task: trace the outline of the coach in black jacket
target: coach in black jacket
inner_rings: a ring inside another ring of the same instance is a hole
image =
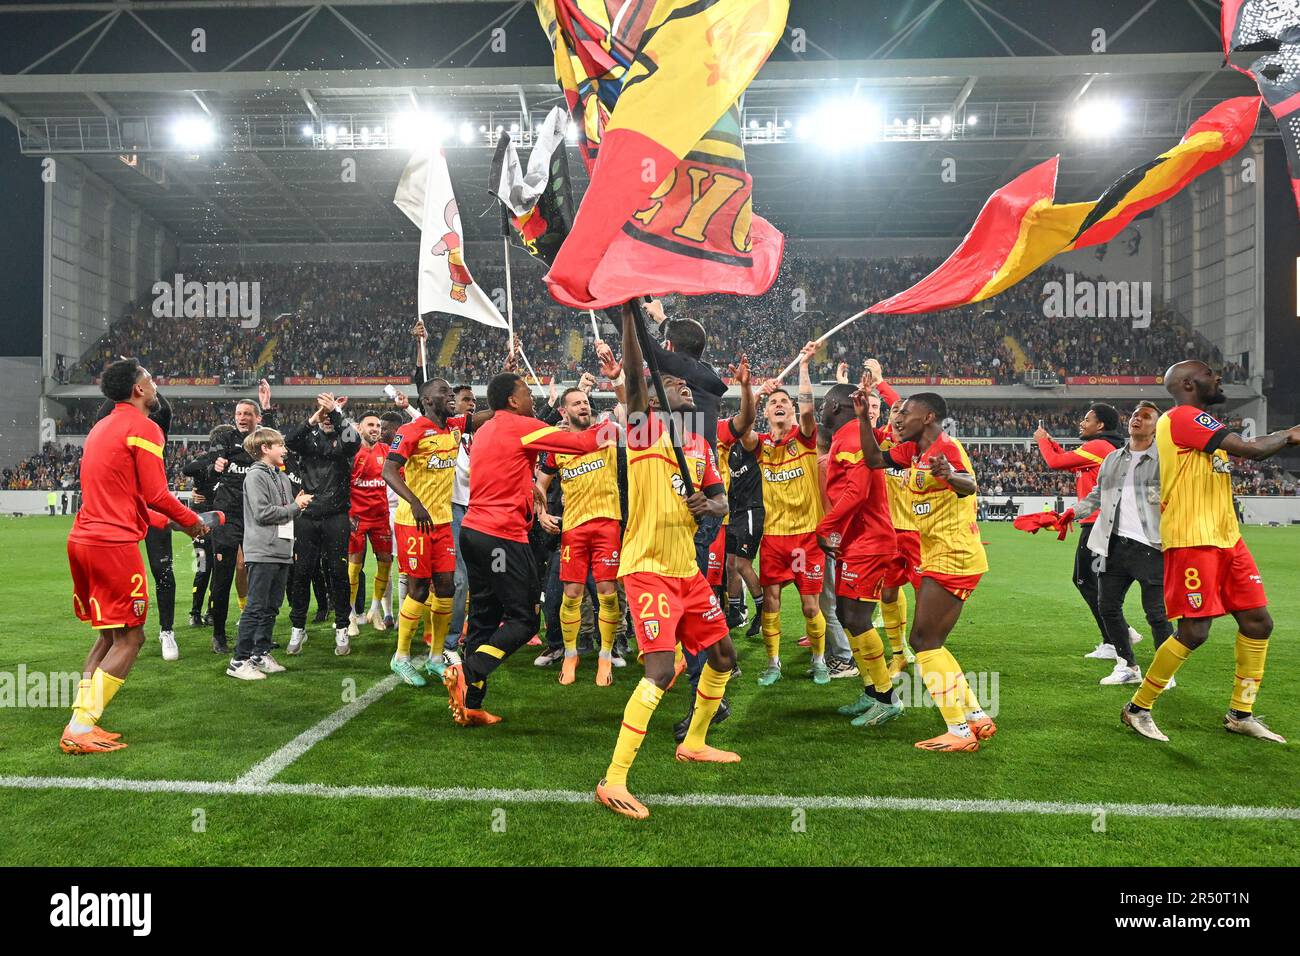
[[[349,534],[350,483],[353,461],[361,446],[361,437],[352,422],[343,418],[340,410],[346,403],[346,397],[336,400],[332,394],[324,393],[318,396],[318,407],[311,417],[290,429],[286,436],[286,446],[296,455],[303,491],[314,496],[311,503],[295,520],[295,573],[290,602],[290,619],[293,630],[289,653],[296,653],[304,640],[312,573],[318,562],[324,564],[335,614],[335,654],[346,655],[350,650],[347,631],[350,611],[347,553]]]

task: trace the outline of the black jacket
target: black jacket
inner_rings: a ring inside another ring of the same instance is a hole
[[[350,508],[350,484],[353,461],[361,446],[360,435],[350,420],[345,421],[339,412],[333,411],[329,416],[335,430],[330,435],[305,420],[291,428],[286,435],[286,446],[296,455],[297,471],[302,481],[302,490],[315,497],[301,515],[307,518],[321,518],[339,513],[347,513]]]
[[[255,461],[244,449],[243,442],[248,435],[235,429],[214,445],[219,454],[209,459],[206,477],[216,488],[212,498],[212,507],[225,513],[227,524],[242,528],[243,506],[243,479]],[[274,415],[271,410],[265,410],[262,417],[261,427],[275,428]],[[217,473],[213,467],[217,457],[228,459],[224,471]]]
[[[182,473],[194,480],[194,492],[204,498],[206,504],[211,505],[214,499],[216,483],[213,477],[212,466],[221,453],[213,446],[212,450],[185,464],[182,468]]]

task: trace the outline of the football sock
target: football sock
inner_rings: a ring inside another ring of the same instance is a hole
[[[906,594],[904,588],[900,586],[897,592],[897,599],[891,603],[884,603],[880,605],[885,626],[886,636],[893,654],[904,654],[903,644],[905,637],[908,607]]]
[[[582,600],[581,595],[573,597],[564,594],[561,599],[559,614],[562,638],[566,656],[577,655],[577,642],[582,620],[581,609]]]
[[[779,664],[780,657],[779,650],[781,636],[780,615],[779,610],[771,612],[761,611],[761,631],[766,651],[770,660]]]
[[[442,653],[449,630],[451,613],[453,602],[453,597],[443,597],[432,595],[429,600],[431,606],[432,624],[432,642],[430,646],[430,656]]]
[[[400,608],[406,596],[408,579],[406,573],[399,573],[397,587],[397,601]]]
[[[982,709],[978,698],[970,687],[968,682],[963,679],[962,686],[964,689],[964,698],[963,705],[965,714],[968,720],[982,718],[986,716]]]
[[[728,606],[734,617],[743,609],[744,604],[743,597],[729,597],[728,602]]]
[[[885,656],[884,645],[876,628],[872,628],[861,634],[849,636],[849,641],[854,659],[857,664],[865,687],[871,687],[879,692],[890,693],[892,685]]]
[[[810,651],[814,659],[824,658],[825,646],[826,620],[819,608],[813,617],[806,619],[806,632],[810,641]]]
[[[598,593],[597,623],[600,636],[601,655],[609,655],[613,647],[617,629],[620,620],[618,596],[616,592],[611,592],[607,594]]]
[[[407,595],[403,599],[399,615],[398,626],[397,649],[396,655],[399,660],[409,659],[413,637],[424,615],[425,608],[424,604]]]
[[[390,564],[378,563],[375,572],[373,587],[373,601],[387,612],[386,603],[388,599],[389,591]]]
[[[347,566],[348,570],[349,592],[350,596],[349,607],[355,607],[362,568],[361,564],[349,562]]]
[[[241,611],[245,610],[247,603],[247,597],[244,595],[237,595],[237,599],[238,605]]]
[[[106,672],[101,668],[96,668],[91,677],[82,679],[79,683],[77,698],[74,702],[73,713],[70,728],[74,734],[83,734],[89,732],[98,722],[108,704],[124,684],[124,678],[119,678]]]
[[[1238,632],[1235,645],[1235,674],[1233,691],[1230,704],[1231,709],[1244,713],[1251,713],[1263,677],[1268,647],[1268,639],[1249,638]]]
[[[1130,702],[1136,707],[1149,710],[1177,671],[1192,652],[1175,637],[1171,637],[1158,648],[1141,684]]]
[[[689,750],[701,750],[705,745],[706,735],[713,717],[719,709],[726,687],[731,675],[730,671],[718,672],[706,660],[701,670],[696,690],[695,704],[687,734],[683,742],[683,747]]]
[[[423,636],[426,643],[431,643],[434,624],[433,623],[433,616],[431,603],[432,599],[432,594],[422,605],[421,618],[423,626]]]
[[[605,774],[606,783],[613,785],[626,786],[628,772],[642,743],[649,722],[662,697],[664,692],[649,680],[643,677],[634,689],[626,705],[621,726],[611,762]]]
[[[967,724],[963,707],[966,683],[959,664],[945,646],[932,650],[917,652],[916,659],[926,688],[943,716],[950,733],[962,737],[970,736],[971,732]]]

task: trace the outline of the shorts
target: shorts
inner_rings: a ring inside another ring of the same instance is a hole
[[[891,575],[895,575],[905,559],[896,553],[889,555],[845,555],[836,563],[835,586],[836,596],[874,603],[878,603]]]
[[[716,538],[709,548],[706,581],[711,587],[717,587],[723,585],[726,553],[726,541],[727,525],[720,527]]]
[[[450,523],[433,525],[432,531],[425,533],[421,532],[414,526],[396,524],[399,571],[417,579],[428,578],[437,573],[453,573],[455,569],[455,546]]]
[[[357,530],[350,533],[348,545],[348,555],[365,554],[367,539],[376,557],[386,556],[391,557],[393,553],[393,535],[391,527],[387,523],[379,524],[372,523],[368,525],[359,525]]]
[[[928,578],[934,580],[950,593],[964,603],[968,599],[982,577],[982,573],[965,575],[955,575],[923,570],[918,574],[921,579]]]
[[[890,570],[885,582],[885,588],[896,588],[911,582],[914,590],[919,586],[921,576],[919,570],[921,559],[920,537],[918,531],[898,530],[895,534],[899,554],[903,560]]]
[[[1259,570],[1243,538],[1239,540],[1233,548],[1222,548],[1210,546],[1170,548],[1164,551],[1164,597],[1167,615],[1170,620],[1181,618],[1211,618],[1264,606],[1267,602]]]
[[[66,544],[73,585],[74,610],[79,620],[86,621],[95,629],[128,628],[143,625],[146,621],[149,602],[144,564],[138,544],[109,545],[70,541]]]
[[[763,537],[763,528],[765,515],[763,509],[754,509],[735,513],[730,516],[730,522],[726,527],[726,553],[738,555],[749,562],[759,555],[760,543]]]
[[[815,531],[801,534],[787,535],[764,535],[761,541],[759,579],[761,586],[779,585],[794,582],[800,594],[818,594],[822,593],[825,564],[825,555],[817,543]]]
[[[589,573],[597,582],[610,581],[617,579],[621,541],[620,521],[612,518],[594,518],[576,527],[563,529],[560,542],[560,582],[585,584]]]
[[[727,636],[729,632],[723,610],[716,596],[700,573],[684,578],[667,577],[647,572],[633,572],[622,577],[639,649],[643,654],[660,651],[673,651],[679,641],[687,653],[698,654]]]

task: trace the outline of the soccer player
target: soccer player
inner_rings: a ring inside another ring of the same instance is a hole
[[[563,529],[541,517],[542,525],[552,533],[560,529],[560,579],[564,592],[558,609],[564,652],[558,683],[565,686],[574,683],[578,661],[577,645],[582,616],[582,598],[589,574],[594,580],[597,597],[597,622],[601,645],[595,682],[599,687],[613,684],[613,646],[620,615],[616,584],[621,536],[617,449],[609,445],[584,454],[545,453],[539,461],[538,485],[544,496],[558,473],[563,497]],[[566,431],[580,433],[594,428],[589,395],[580,387],[571,387],[559,397],[559,405]]]
[[[543,506],[533,478],[537,460],[543,452],[588,454],[603,442],[598,428],[569,434],[534,417],[533,394],[522,377],[509,371],[497,375],[487,384],[489,411],[478,413],[486,422],[476,429],[471,454],[470,503],[460,531],[469,584],[469,632],[465,643],[463,664],[454,660],[442,672],[453,720],[460,726],[489,725],[502,719],[483,709],[489,675],[508,657],[537,634],[539,623],[537,600],[541,587],[535,551],[528,542],[535,509]]]
[[[729,604],[728,625],[734,629],[747,624],[747,609],[743,592],[748,591],[755,604],[755,613],[746,636],[758,635],[763,607],[763,592],[753,562],[758,556],[763,533],[765,515],[763,506],[761,468],[758,456],[758,442],[753,440],[748,448],[743,441],[732,444],[726,460],[729,481],[726,491],[729,504],[729,513],[726,525],[726,542]],[[719,455],[720,469],[723,460]]]
[[[826,489],[830,507],[817,527],[818,545],[835,562],[836,616],[847,632],[850,648],[864,684],[859,700],[838,709],[857,726],[877,726],[901,716],[902,710],[894,694],[883,642],[872,624],[876,606],[880,602],[887,576],[900,561],[883,471],[864,467],[863,450],[853,400],[854,386],[838,383],[828,390],[822,403],[821,420],[832,436],[826,469]],[[881,407],[878,395],[868,396],[870,422],[873,428]]]
[[[910,640],[925,685],[947,723],[947,733],[916,743],[917,748],[938,752],[977,752],[981,742],[996,733],[995,723],[986,715],[964,677],[961,667],[944,645],[964,606],[988,566],[976,521],[977,482],[965,451],[958,441],[944,433],[940,424],[948,415],[946,402],[937,393],[918,393],[906,399],[893,427],[897,442],[886,453],[881,450],[869,417],[868,395],[860,390],[853,398],[866,466],[883,470],[888,464],[908,468],[905,477],[921,539],[921,576]]]
[[[731,509],[731,486],[732,474],[730,464],[733,451],[738,448],[754,457],[758,447],[758,440],[752,430],[756,414],[756,399],[751,384],[751,376],[747,356],[742,353],[738,364],[730,369],[732,377],[740,391],[740,404],[737,414],[717,423],[717,466],[723,481],[724,494],[728,497],[729,507],[715,541],[709,550],[708,583],[716,589],[720,599],[728,602],[727,624],[730,629],[744,625],[745,605],[740,590],[740,574],[730,568],[729,552]],[[759,481],[758,471],[755,467],[752,472],[751,487]],[[749,569],[750,577],[755,577],[751,564]],[[749,538],[749,528],[742,532]],[[737,610],[742,617],[735,617]]]
[[[692,393],[681,378],[662,376],[670,413],[677,419],[694,492],[687,498],[667,427],[653,411],[644,374],[632,307],[624,305],[623,340],[628,419],[627,444],[627,490],[629,505],[619,571],[634,621],[636,638],[644,658],[645,674],[628,700],[610,765],[596,788],[596,799],[615,812],[634,819],[646,819],[650,811],[627,790],[627,776],[655,710],[675,676],[674,650],[678,642],[689,652],[708,656],[701,668],[688,734],[676,750],[677,760],[716,763],[739,762],[739,755],[708,746],[704,740],[736,661],[722,607],[697,565],[693,538],[699,517],[724,515],[728,506],[711,449],[701,436],[680,427],[695,410]]]
[[[80,472],[82,503],[67,542],[75,613],[98,633],[84,666],[71,719],[61,734],[60,747],[66,754],[104,753],[126,747],[120,736],[97,726],[107,705],[121,688],[145,640],[144,628],[148,607],[148,590],[139,545],[149,527],[168,527],[169,520],[194,538],[208,533],[208,526],[169,491],[163,462],[163,431],[147,416],[157,408],[156,388],[150,373],[132,357],[111,363],[101,375],[101,392],[115,405],[109,416],[94,425],[86,438]]]
[[[1269,639],[1273,625],[1259,571],[1240,533],[1233,505],[1229,455],[1254,460],[1266,459],[1289,445],[1300,445],[1300,425],[1247,441],[1217,420],[1207,409],[1226,401],[1219,376],[1204,362],[1192,360],[1175,364],[1165,372],[1164,383],[1176,406],[1159,418],[1155,437],[1160,469],[1161,505],[1160,535],[1164,557],[1164,593],[1168,619],[1177,622],[1177,632],[1159,646],[1138,691],[1121,712],[1122,722],[1147,739],[1168,741],[1152,719],[1151,707],[1192,651],[1207,640],[1214,619],[1230,613],[1237,623],[1233,692],[1222,725],[1229,732],[1279,743],[1286,741],[1252,713],[1264,672]]]
[[[444,666],[443,645],[449,626],[454,590],[455,548],[451,528],[451,496],[455,465],[460,446],[460,435],[470,424],[464,416],[450,416],[451,386],[445,379],[431,378],[419,388],[419,403],[424,414],[398,429],[382,470],[383,479],[401,499],[395,518],[397,554],[407,578],[406,594],[399,609],[397,647],[389,668],[410,686],[423,687],[427,681],[410,661],[411,641],[425,615],[426,603],[432,615],[432,642],[424,670],[430,676],[440,677]]]
[[[826,623],[818,604],[823,584],[825,556],[816,541],[816,528],[823,515],[816,462],[816,413],[808,364],[818,345],[809,341],[800,352],[798,416],[789,393],[770,380],[763,386],[767,396],[765,411],[769,432],[759,434],[766,525],[760,547],[759,581],[764,590],[761,628],[769,663],[758,679],[759,686],[770,686],[782,678],[780,651],[781,628],[780,615],[782,588],[793,582],[799,594],[812,656],[812,680],[819,685],[831,682],[824,656]]]
[[[1046,463],[1051,469],[1073,471],[1076,476],[1076,499],[1084,500],[1095,486],[1101,462],[1111,453],[1125,444],[1125,438],[1119,431],[1119,413],[1112,405],[1094,402],[1078,425],[1078,436],[1085,441],[1082,445],[1069,451],[1063,449],[1040,424],[1033,434]],[[1115,647],[1107,641],[1105,624],[1100,613],[1098,575],[1099,566],[1087,543],[1097,516],[1094,511],[1079,522],[1080,534],[1075,556],[1073,580],[1094,618],[1101,636],[1098,646],[1085,657],[1115,660]],[[1130,636],[1140,640],[1135,630],[1130,629]]]
[[[387,484],[382,476],[388,445],[381,443],[383,424],[377,412],[367,411],[361,417],[357,425],[362,444],[353,461],[350,483],[351,488],[350,529],[348,548],[348,574],[351,606],[355,608],[361,572],[365,562],[367,539],[376,558],[376,571],[373,584],[373,596],[367,619],[377,631],[385,631],[390,574],[393,557],[393,541],[387,506]],[[350,617],[348,637],[359,635],[359,619],[354,610]]]

